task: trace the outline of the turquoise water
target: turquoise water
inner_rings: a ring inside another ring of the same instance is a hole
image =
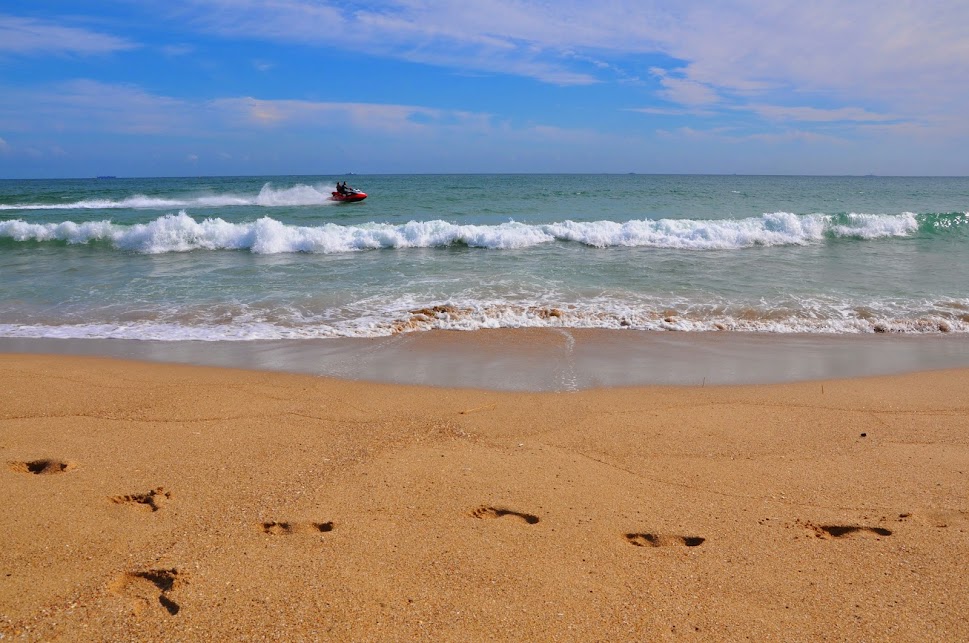
[[[370,175],[0,181],[0,337],[38,337],[235,340],[380,336],[438,328],[589,327],[692,331],[753,331],[783,333],[968,333],[969,317],[969,178],[676,176],[638,175]],[[338,178],[366,191],[370,197],[357,204],[337,204],[328,198]]]

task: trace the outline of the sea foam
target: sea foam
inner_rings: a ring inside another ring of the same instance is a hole
[[[0,204],[0,210],[78,210],[101,209],[147,209],[218,208],[239,206],[284,207],[329,205],[334,203],[331,199],[331,193],[336,188],[324,185],[312,186],[302,184],[283,189],[277,189],[267,182],[256,196],[250,196],[229,194],[205,195],[180,198],[161,198],[142,195],[134,195],[121,199],[89,199],[66,203],[26,204]]]
[[[919,218],[911,212],[896,215],[852,214],[835,216],[822,214],[800,215],[782,212],[735,220],[702,220],[680,219],[581,222],[567,221],[544,224],[526,224],[513,221],[495,225],[458,225],[441,220],[413,221],[402,224],[373,223],[350,225],[291,226],[267,216],[252,222],[234,223],[218,218],[194,219],[183,210],[143,224],[119,225],[108,220],[93,222],[32,223],[19,219],[0,222],[0,237],[21,241],[60,241],[75,245],[105,240],[118,249],[150,254],[199,250],[248,250],[257,254],[305,253],[336,253],[385,248],[428,248],[458,245],[491,249],[521,249],[554,242],[573,242],[598,248],[619,247],[647,247],[694,250],[725,250],[764,246],[804,245],[830,238],[854,238],[867,240],[911,236],[919,230]]]
[[[397,302],[361,302],[354,315],[340,320],[325,312],[311,313],[284,308],[274,312],[272,319],[242,311],[230,322],[220,322],[206,316],[190,319],[179,313],[179,320],[147,319],[138,321],[49,324],[42,323],[0,324],[0,337],[85,339],[98,338],[168,341],[232,341],[383,337],[404,333],[434,330],[468,331],[503,328],[579,328],[650,331],[706,332],[738,331],[783,334],[861,334],[890,333],[912,335],[969,334],[969,320],[957,311],[946,311],[944,307],[919,305],[915,302],[896,302],[872,314],[859,314],[859,305],[848,302],[802,302],[783,311],[770,304],[759,307],[685,304],[678,306],[669,302],[640,302],[635,304],[600,301],[556,305],[538,301],[490,301],[453,299],[443,304],[416,308]],[[160,310],[148,317],[166,317]]]

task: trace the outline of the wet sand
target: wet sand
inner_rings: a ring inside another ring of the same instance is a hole
[[[603,388],[568,392],[509,392],[358,382],[301,375],[58,355],[0,355],[0,534],[0,633],[16,640],[513,640],[962,640],[969,638],[969,576],[969,369],[881,377],[748,386]]]
[[[739,333],[689,333],[563,328],[416,332],[378,338],[213,342],[189,341],[174,342],[97,339],[30,339],[0,338],[0,353],[39,353],[95,356],[324,375],[343,379],[402,384],[523,391],[570,391],[590,388],[647,385],[718,385],[759,384],[894,374],[949,368],[969,368],[969,338],[957,335],[807,335]]]

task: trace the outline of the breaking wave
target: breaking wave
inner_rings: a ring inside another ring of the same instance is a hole
[[[144,224],[120,225],[107,220],[86,222],[32,223],[20,219],[0,221],[0,238],[21,242],[60,242],[71,244],[106,242],[116,249],[149,254],[203,250],[247,250],[256,254],[305,253],[337,253],[386,248],[430,248],[460,245],[490,249],[519,249],[557,242],[573,242],[597,248],[622,247],[646,247],[697,250],[727,250],[763,246],[807,245],[829,239],[852,239],[869,240],[951,232],[963,234],[969,225],[968,213],[919,215],[909,212],[893,215],[880,214],[806,215],[779,212],[741,219],[713,220],[677,219],[585,222],[569,221],[541,224],[526,224],[513,221],[496,225],[460,225],[441,220],[408,222],[403,224],[372,223],[353,225],[294,226],[266,217],[247,223],[232,223],[219,218],[194,219],[184,211],[166,215]]]

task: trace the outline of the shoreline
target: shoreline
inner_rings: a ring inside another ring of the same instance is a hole
[[[969,369],[869,378],[748,386],[607,388],[555,393],[510,392],[381,384],[284,373],[57,355],[0,355],[0,507],[4,517],[0,555],[0,634],[19,640],[401,640],[744,640],[960,640],[969,638],[969,581],[963,565],[969,542]]]
[[[0,353],[88,356],[317,375],[355,381],[507,391],[562,391],[635,386],[694,386],[765,384],[878,376],[969,367],[969,338],[954,336],[765,334],[736,332],[696,333],[590,329],[502,329],[467,331],[424,331],[377,338],[344,338],[313,340],[197,341],[168,342],[148,340],[0,338]]]

